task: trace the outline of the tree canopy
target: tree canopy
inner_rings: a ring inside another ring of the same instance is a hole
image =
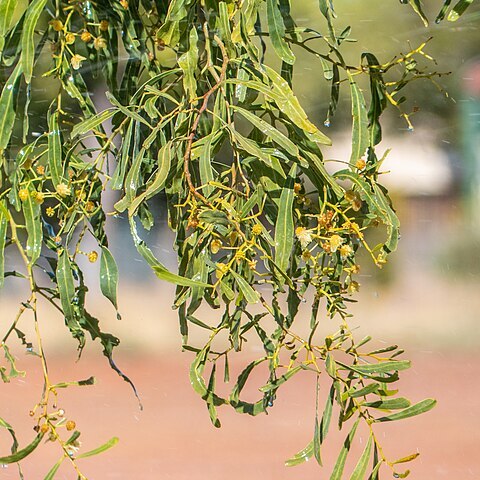
[[[387,192],[378,180],[384,156],[375,150],[382,138],[381,114],[388,108],[397,109],[407,128],[412,128],[408,111],[402,110],[404,88],[417,79],[435,80],[427,43],[413,46],[409,52],[385,60],[372,51],[365,51],[354,64],[344,60],[356,25],[343,26],[332,0],[318,1],[325,22],[322,30],[297,26],[289,0],[95,0],[0,0],[0,146],[1,178],[0,201],[0,285],[16,276],[28,284],[30,292],[9,326],[2,326],[5,363],[0,369],[4,383],[21,374],[9,345],[19,342],[36,355],[43,366],[44,388],[42,397],[31,412],[37,434],[31,445],[20,449],[11,425],[0,417],[0,425],[13,435],[11,454],[1,452],[0,463],[17,463],[36,449],[44,437],[60,447],[61,458],[45,478],[53,478],[64,458],[71,462],[79,478],[84,478],[74,459],[97,454],[115,444],[116,438],[92,452],[77,453],[79,431],[55,409],[55,400],[61,388],[94,384],[94,379],[58,384],[50,383],[42,340],[42,301],[52,303],[82,352],[89,338],[99,341],[112,368],[135,389],[133,382],[116,366],[112,355],[119,340],[85,309],[88,287],[78,261],[83,256],[100,264],[100,289],[119,316],[118,269],[108,243],[106,223],[128,220],[135,247],[159,279],[177,284],[175,301],[184,349],[195,355],[190,370],[191,385],[206,403],[213,425],[220,427],[218,411],[223,405],[256,416],[273,407],[281,386],[297,374],[317,377],[317,387],[330,391],[324,408],[317,406],[310,444],[286,462],[294,466],[314,456],[321,465],[321,448],[330,427],[335,403],[338,407],[337,427],[349,430],[330,479],[342,479],[350,445],[360,423],[367,425],[370,436],[350,478],[378,480],[382,467],[390,468],[398,479],[409,474],[396,468],[418,454],[394,461],[384,456],[377,433],[378,424],[403,419],[428,411],[436,404],[431,398],[415,404],[397,395],[393,385],[410,363],[396,344],[379,350],[367,346],[371,338],[356,339],[348,323],[348,304],[359,287],[357,253],[363,249],[380,269],[399,242],[399,222]],[[300,50],[312,55],[312,75],[330,85],[330,99],[323,126],[310,120],[299,98],[302,86],[295,82],[295,61]],[[332,143],[327,133],[341,94],[351,99],[352,136],[351,154],[334,174],[326,166],[324,151]],[[175,233],[178,273],[167,270],[141,236],[155,226],[151,208],[158,203],[168,210],[168,224]],[[216,388],[220,368],[224,382],[229,383],[229,362],[250,337],[259,339],[265,351],[233,380],[229,395],[220,396]],[[253,370],[265,365],[267,374],[256,403],[243,400],[242,392]],[[474,0],[445,0],[435,21],[456,21]],[[428,25],[420,0],[391,1],[391,10],[408,8]],[[190,329],[202,329],[207,333],[203,345],[189,341]],[[108,211],[101,197],[112,191],[118,193],[114,211]],[[367,233],[376,228],[384,235],[380,244],[371,245]],[[5,256],[17,255],[19,262],[12,271],[5,267]],[[99,248],[84,253],[83,241],[94,238]],[[34,322],[35,338],[25,336],[22,324]],[[303,302],[310,303],[310,319],[298,313]],[[318,325],[328,325],[332,333],[320,339]],[[202,304],[212,309],[212,315],[198,315]]]

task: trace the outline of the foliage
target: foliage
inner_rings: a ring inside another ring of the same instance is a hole
[[[120,339],[101,330],[100,322],[84,308],[88,289],[77,260],[84,254],[94,263],[100,254],[100,287],[117,311],[118,268],[109,248],[105,225],[107,216],[128,215],[134,246],[160,279],[177,284],[175,301],[184,348],[196,354],[190,372],[192,386],[206,402],[214,426],[220,426],[217,407],[227,405],[242,413],[257,415],[272,408],[281,385],[301,371],[314,376],[329,393],[323,412],[317,408],[312,442],[286,463],[293,466],[314,456],[321,465],[320,451],[330,426],[334,404],[338,405],[338,428],[348,425],[349,432],[330,479],[341,479],[352,439],[360,422],[366,423],[371,435],[351,477],[377,479],[384,464],[402,478],[409,473],[396,473],[396,465],[415,459],[416,454],[393,462],[384,457],[375,432],[378,423],[411,417],[431,409],[436,401],[429,399],[413,405],[391,388],[410,363],[397,357],[403,353],[396,345],[376,351],[365,347],[370,337],[356,341],[348,325],[347,303],[358,289],[356,252],[365,248],[379,268],[397,246],[399,223],[385,188],[377,183],[383,159],[374,151],[383,136],[379,117],[388,106],[396,107],[411,129],[408,113],[401,110],[403,88],[413,80],[434,76],[421,63],[431,61],[424,43],[408,53],[382,63],[373,53],[364,53],[356,65],[346,64],[342,52],[351,40],[351,27],[339,29],[332,0],[318,2],[326,23],[323,32],[297,27],[290,13],[290,0],[178,0],[164,1],[0,0],[0,74],[3,86],[0,101],[1,190],[0,195],[0,282],[13,275],[29,283],[30,292],[1,341],[6,363],[0,370],[4,383],[20,374],[8,346],[14,334],[43,364],[44,392],[31,414],[37,435],[31,444],[20,450],[13,428],[3,419],[0,424],[13,435],[12,454],[1,456],[0,463],[17,463],[31,453],[44,437],[61,447],[62,457],[45,478],[53,478],[64,458],[70,460],[80,479],[76,458],[94,455],[116,444],[117,438],[92,451],[77,455],[79,431],[54,405],[60,388],[94,384],[94,379],[51,384],[47,370],[38,300],[42,298],[55,306],[82,353],[88,337],[99,340],[112,368],[135,388],[111,357]],[[352,152],[340,172],[328,172],[321,151],[331,143],[327,135],[309,120],[294,91],[295,52],[303,49],[312,54],[332,90],[325,127],[334,115],[340,93],[351,95]],[[165,199],[179,261],[178,273],[170,272],[154,255],[138,231],[153,228],[152,203]],[[224,381],[229,382],[228,360],[253,335],[261,341],[265,352],[240,374],[228,396],[220,396],[216,390],[217,363],[224,364]],[[241,395],[252,371],[262,365],[268,366],[268,375],[257,402],[247,403]],[[446,1],[436,20],[456,20],[473,0]],[[300,305],[311,300],[309,335],[299,335]],[[105,211],[101,196],[110,189],[121,193],[114,212]],[[364,232],[384,225],[385,239],[377,246],[368,245]],[[21,257],[22,268],[4,272],[4,257],[14,249]],[[316,334],[318,326],[331,318],[339,319],[335,332],[320,340]],[[205,329],[209,339],[202,345],[191,345],[188,332],[191,328]],[[29,340],[20,327],[30,313],[37,334]],[[97,83],[105,86],[107,109],[89,89]],[[85,238],[94,237],[100,253],[81,251]],[[36,101],[46,94],[49,106],[29,118]],[[403,0],[426,22],[420,0]],[[198,318],[199,307],[205,303],[220,315]],[[367,98],[359,83],[364,76],[370,81]],[[227,347],[217,340],[227,334]]]

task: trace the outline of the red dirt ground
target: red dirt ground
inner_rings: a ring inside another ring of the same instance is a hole
[[[83,449],[91,449],[115,435],[120,437],[119,445],[101,455],[80,461],[83,473],[91,480],[115,479],[236,480],[294,480],[327,479],[342,438],[335,435],[327,441],[323,453],[326,469],[319,469],[314,460],[295,468],[284,468],[283,461],[305,446],[312,438],[314,411],[314,383],[307,375],[301,376],[281,390],[275,406],[268,415],[255,418],[236,414],[225,408],[218,409],[223,427],[217,430],[211,425],[204,403],[192,390],[188,377],[189,353],[180,353],[167,357],[139,357],[118,356],[118,363],[135,381],[144,405],[141,413],[127,384],[113,373],[102,359],[88,354],[76,365],[70,357],[51,358],[49,368],[53,379],[83,379],[94,373],[99,383],[93,387],[72,388],[61,392],[61,406],[82,432]],[[480,419],[478,413],[480,390],[480,356],[417,351],[408,353],[413,362],[412,369],[403,373],[400,387],[403,394],[416,402],[429,395],[438,399],[438,407],[423,416],[378,427],[385,446],[385,453],[391,458],[400,458],[418,450],[422,455],[410,465],[412,480],[431,480],[436,479],[469,480],[480,479]],[[1,387],[0,398],[4,418],[17,426],[21,444],[27,443],[34,435],[28,413],[41,391],[41,385],[22,380]],[[41,446],[24,464],[25,480],[41,480],[60,455],[57,445],[49,444]],[[65,462],[56,479],[76,479],[73,469]],[[14,465],[0,470],[0,479],[17,479],[18,474]],[[354,443],[354,456],[358,457],[365,436],[361,431]],[[0,438],[2,454],[6,454],[8,437],[3,432]],[[36,378],[33,363],[24,365],[31,379]],[[381,478],[391,478],[391,472],[385,471]]]

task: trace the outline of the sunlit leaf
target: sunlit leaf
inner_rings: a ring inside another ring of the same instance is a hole
[[[25,81],[30,84],[33,74],[33,70],[35,50],[34,35],[38,20],[48,0],[34,0],[29,6],[27,10],[22,32],[21,43],[21,59]]]
[[[118,268],[114,258],[107,247],[102,246],[102,251],[100,263],[100,284],[101,290],[104,296],[109,299],[115,308],[118,309],[117,300],[118,276]]]
[[[119,439],[118,437],[112,437],[109,441],[98,447],[92,450],[85,452],[81,454],[77,455],[77,458],[85,458],[100,454],[115,446],[118,443]]]
[[[425,413],[434,408],[437,402],[433,399],[426,399],[399,412],[383,417],[381,417],[375,420],[377,422],[383,422],[400,420],[412,417],[420,414]]]

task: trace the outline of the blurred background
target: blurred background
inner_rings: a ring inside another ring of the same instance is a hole
[[[411,131],[393,108],[384,117],[384,138],[376,152],[391,150],[384,164],[385,179],[402,223],[400,246],[382,271],[363,261],[358,302],[352,305],[352,325],[358,326],[358,338],[371,334],[378,344],[400,344],[414,367],[401,375],[400,390],[415,402],[427,397],[438,398],[438,406],[427,415],[382,427],[386,453],[392,460],[420,451],[409,478],[420,480],[443,478],[462,480],[480,479],[480,459],[476,451],[480,440],[480,383],[480,116],[480,6],[477,1],[455,24],[446,22],[425,28],[409,7],[396,2],[343,0],[337,3],[340,29],[351,24],[356,43],[346,47],[348,61],[358,65],[360,54],[370,47],[382,63],[400,53],[406,53],[433,36],[425,50],[438,62],[429,64],[428,70],[445,73],[433,82],[419,80],[406,90],[405,112],[417,111],[411,118],[415,130]],[[45,306],[42,320],[51,377],[58,380],[76,380],[96,375],[97,386],[61,391],[61,406],[82,432],[85,450],[96,446],[116,434],[121,442],[107,453],[85,461],[84,472],[90,479],[302,479],[327,478],[343,438],[334,434],[323,453],[326,470],[320,470],[311,462],[289,470],[282,463],[308,443],[314,431],[314,379],[299,376],[281,390],[276,404],[267,417],[250,418],[219,409],[222,426],[218,431],[211,425],[205,405],[189,386],[188,369],[193,354],[182,353],[175,312],[171,309],[174,287],[157,280],[136,255],[124,221],[110,218],[110,243],[120,267],[120,322],[98,291],[98,265],[86,265],[91,287],[90,308],[105,328],[123,340],[115,355],[118,365],[135,382],[145,408],[141,412],[129,386],[110,370],[97,344],[89,344],[80,362],[76,362],[75,344],[63,327],[63,320]],[[42,393],[38,363],[18,347],[18,366],[29,375],[0,388],[1,415],[18,429],[21,445],[30,441],[33,434],[28,412]],[[328,109],[329,94],[319,61],[296,50],[298,57],[293,85],[313,121],[322,126]],[[333,147],[325,150],[325,159],[332,165],[349,157],[351,119],[348,94],[344,90],[336,114],[326,132],[333,139]],[[165,213],[159,205],[156,213],[157,227],[147,238],[161,261],[175,270],[176,260]],[[12,279],[0,294],[2,324],[9,325],[25,295],[20,279]],[[25,479],[41,479],[61,454],[54,448],[43,447],[24,463]],[[294,16],[300,25],[326,30],[316,2],[296,2]],[[259,345],[249,345],[232,369],[239,372],[256,353]],[[15,466],[0,469],[0,478],[19,478]],[[435,18],[440,3],[431,1],[425,6],[430,18]],[[65,464],[57,478],[74,479],[73,471]],[[360,452],[363,435],[358,435],[353,448]],[[3,455],[8,443],[2,432],[0,439]]]

